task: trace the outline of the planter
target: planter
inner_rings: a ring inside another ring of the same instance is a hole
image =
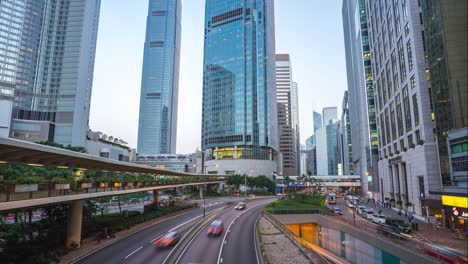
[[[108,183],[101,183],[103,182],[99,183],[99,187],[102,188],[107,188],[108,187]]]
[[[145,184],[142,182],[136,182],[136,186],[139,186],[137,187],[142,186]]]
[[[64,183],[66,184],[55,184],[54,187],[55,185],[54,189],[57,190],[66,190],[70,189],[70,184],[68,183]]]
[[[134,185],[134,183],[132,182],[128,182],[124,185],[127,187],[133,187]]]
[[[92,185],[94,184],[90,183],[81,183],[81,188],[84,189],[92,188]]]
[[[15,192],[19,193],[24,192],[34,192],[38,191],[38,184],[16,184],[14,185],[9,185],[8,188],[7,188],[9,192]]]

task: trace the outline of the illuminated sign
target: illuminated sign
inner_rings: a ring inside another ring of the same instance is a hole
[[[448,206],[458,207],[463,208],[468,208],[468,197],[452,196],[442,195],[442,204]]]

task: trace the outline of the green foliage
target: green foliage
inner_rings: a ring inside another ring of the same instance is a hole
[[[68,150],[81,153],[87,153],[87,149],[83,147],[67,145],[68,146],[65,146],[61,144],[49,141],[41,141],[43,142],[38,142],[38,144],[59,148]]]
[[[20,184],[37,184],[41,183],[43,179],[39,178],[41,177],[34,176],[30,176],[24,175],[26,176],[20,176],[17,178],[12,179],[8,179],[7,178],[6,183],[15,185]]]
[[[328,209],[325,205],[325,200],[326,200],[324,196],[319,194],[312,194],[296,193],[293,198],[287,198],[280,200],[275,201],[267,206],[265,210],[271,213],[275,209],[279,210],[296,209],[319,209],[323,210],[328,211]]]

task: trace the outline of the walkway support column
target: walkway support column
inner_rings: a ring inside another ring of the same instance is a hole
[[[153,190],[153,205],[155,205],[157,209],[158,207],[159,209],[159,202],[158,204],[159,196],[159,190]]]
[[[68,213],[67,231],[66,246],[67,248],[72,249],[79,248],[81,243],[82,220],[83,209],[82,208],[82,201],[72,201],[69,208]]]

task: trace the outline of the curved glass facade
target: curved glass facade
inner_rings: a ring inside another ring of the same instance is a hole
[[[180,50],[181,12],[181,0],[150,0],[147,17],[146,36],[144,47],[143,65],[140,102],[140,107],[137,150],[139,154],[162,154],[175,153],[176,149],[176,138],[178,91],[179,63]]]
[[[274,16],[274,2],[269,0],[256,1],[252,0],[212,0],[206,2],[205,15],[205,25],[203,97],[202,136],[202,148],[207,151],[209,158],[226,159],[236,158],[255,159],[274,159],[277,147],[276,97],[275,76]]]

